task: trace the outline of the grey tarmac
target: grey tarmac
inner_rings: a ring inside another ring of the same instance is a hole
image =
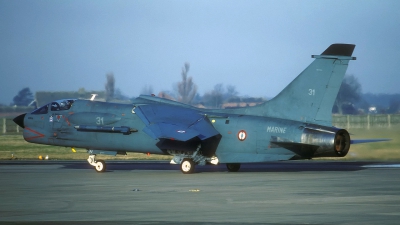
[[[361,162],[309,160],[250,164],[243,164],[239,172],[227,172],[224,164],[216,166],[197,166],[195,174],[182,174],[178,165],[172,165],[164,161],[139,162],[135,161],[107,161],[108,171],[104,173],[98,173],[85,161],[0,161],[0,223],[13,222],[21,223],[50,224],[57,222],[69,224],[267,224],[400,224],[400,162]]]

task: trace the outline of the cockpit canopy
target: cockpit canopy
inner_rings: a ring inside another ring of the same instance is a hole
[[[47,114],[50,108],[51,111],[60,111],[69,110],[75,100],[76,99],[64,99],[62,100],[58,100],[51,103],[45,105],[33,111],[32,114]]]

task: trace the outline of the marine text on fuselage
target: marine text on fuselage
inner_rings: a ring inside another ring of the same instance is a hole
[[[286,127],[280,127],[268,126],[267,128],[267,132],[274,133],[286,133]]]

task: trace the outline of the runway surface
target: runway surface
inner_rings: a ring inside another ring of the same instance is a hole
[[[100,221],[95,224],[189,224],[251,224],[255,223],[266,224],[400,224],[400,163],[388,162],[295,161],[261,164],[243,164],[241,170],[235,173],[227,172],[224,164],[216,166],[198,166],[195,174],[183,175],[179,169],[179,165],[171,165],[166,162],[124,162],[108,161],[108,172],[98,173],[84,161],[31,161],[1,161],[0,166],[0,224],[8,221],[31,222],[45,222],[64,221],[76,224],[87,224],[91,221]]]

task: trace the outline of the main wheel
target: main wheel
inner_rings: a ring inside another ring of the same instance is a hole
[[[240,168],[241,164],[239,163],[227,163],[226,165],[229,172],[237,172]]]
[[[106,164],[104,160],[97,160],[96,164],[95,169],[97,172],[102,172],[106,171]]]
[[[182,173],[187,174],[193,173],[195,168],[195,164],[192,159],[186,158],[184,160],[183,158],[181,165],[181,169]]]

